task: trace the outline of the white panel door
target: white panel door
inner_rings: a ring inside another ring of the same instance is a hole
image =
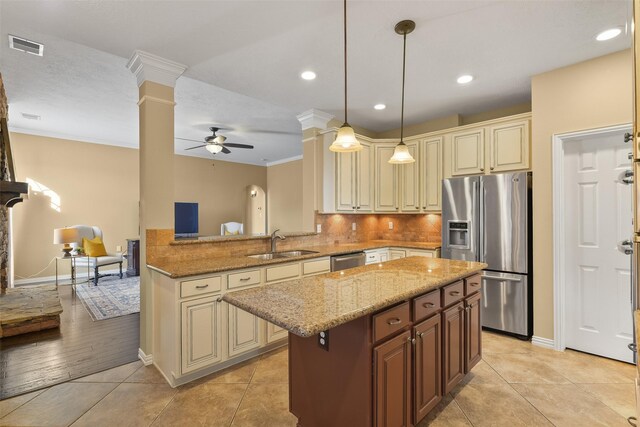
[[[592,136],[566,143],[564,163],[565,193],[565,293],[566,347],[619,360],[632,362],[632,352],[626,347],[632,340],[630,256],[623,253],[618,246],[619,242],[630,238],[632,231],[632,187],[621,183],[621,174],[631,166],[627,156],[630,148],[621,135]]]

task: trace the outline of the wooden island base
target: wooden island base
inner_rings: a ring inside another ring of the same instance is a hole
[[[370,315],[364,316],[324,332],[325,346],[320,345],[320,334],[305,339],[289,332],[289,364],[290,410],[298,419],[298,425],[302,427],[412,426],[421,421],[440,401],[443,395],[449,393],[481,359],[480,289],[481,285],[480,275],[476,274]]]

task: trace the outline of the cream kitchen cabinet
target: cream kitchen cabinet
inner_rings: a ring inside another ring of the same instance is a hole
[[[498,121],[493,124],[471,128],[450,134],[451,154],[451,176],[497,173],[508,171],[525,170],[530,168],[530,119],[527,117],[511,120]]]
[[[181,373],[184,374],[221,361],[223,357],[222,353],[221,302],[220,295],[209,296],[188,301],[182,303],[182,324],[181,328],[182,344],[182,358]]]
[[[388,163],[393,154],[396,143],[376,143],[374,146],[374,210],[377,212],[396,212],[399,210],[398,201],[398,177],[396,165]]]
[[[522,120],[511,123],[506,123],[492,126],[488,128],[488,132],[490,139],[490,149],[489,158],[490,160],[489,171],[493,173],[525,169],[529,169],[530,165],[530,131],[529,120]]]
[[[422,141],[405,141],[409,152],[416,161],[412,163],[402,164],[397,166],[400,180],[400,211],[407,213],[415,213],[420,211],[421,207],[421,199],[423,184],[420,178],[421,172],[424,168],[425,164],[422,160],[421,153]]]
[[[438,249],[431,250],[413,249],[407,249],[406,252],[406,257],[414,256],[418,256],[432,258],[439,258],[440,256],[440,250]]]
[[[402,249],[393,249],[393,248],[389,250],[390,261],[391,260],[400,259],[406,257],[406,251]]]
[[[484,173],[485,169],[485,128],[478,128],[455,133],[451,134],[452,176],[479,174]]]
[[[426,212],[433,211],[441,211],[441,201],[443,170],[443,136],[438,136],[425,139],[422,143],[420,159],[421,205],[422,210]]]
[[[335,153],[335,159],[336,181],[335,186],[336,201],[335,203],[336,211],[355,212],[371,212],[373,209],[373,158],[371,145],[366,142],[361,142],[363,148],[360,152],[352,153]]]
[[[229,357],[237,356],[251,350],[259,348],[262,345],[263,321],[256,316],[234,306],[224,303],[227,308],[228,342],[228,353]]]

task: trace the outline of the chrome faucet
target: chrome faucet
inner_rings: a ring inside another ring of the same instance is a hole
[[[284,240],[285,238],[284,236],[277,234],[276,233],[281,229],[275,229],[271,234],[271,253],[276,252],[276,239],[279,239]]]

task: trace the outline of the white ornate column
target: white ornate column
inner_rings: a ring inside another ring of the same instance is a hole
[[[139,198],[140,236],[141,241],[140,250],[141,275],[140,280],[140,348],[139,355],[145,364],[151,363],[153,344],[152,288],[149,271],[146,267],[146,254],[147,230],[156,229],[174,229],[174,170],[173,166],[174,154],[174,89],[176,81],[186,69],[184,65],[141,51],[135,51],[127,66],[135,74],[139,88],[139,183],[140,187]]]
[[[303,196],[302,225],[304,231],[315,231],[315,213],[318,209],[320,201],[322,197],[322,174],[324,166],[323,143],[323,136],[319,133],[326,129],[328,124],[335,116],[318,110],[312,109],[298,115],[297,118],[301,124],[303,135]]]

